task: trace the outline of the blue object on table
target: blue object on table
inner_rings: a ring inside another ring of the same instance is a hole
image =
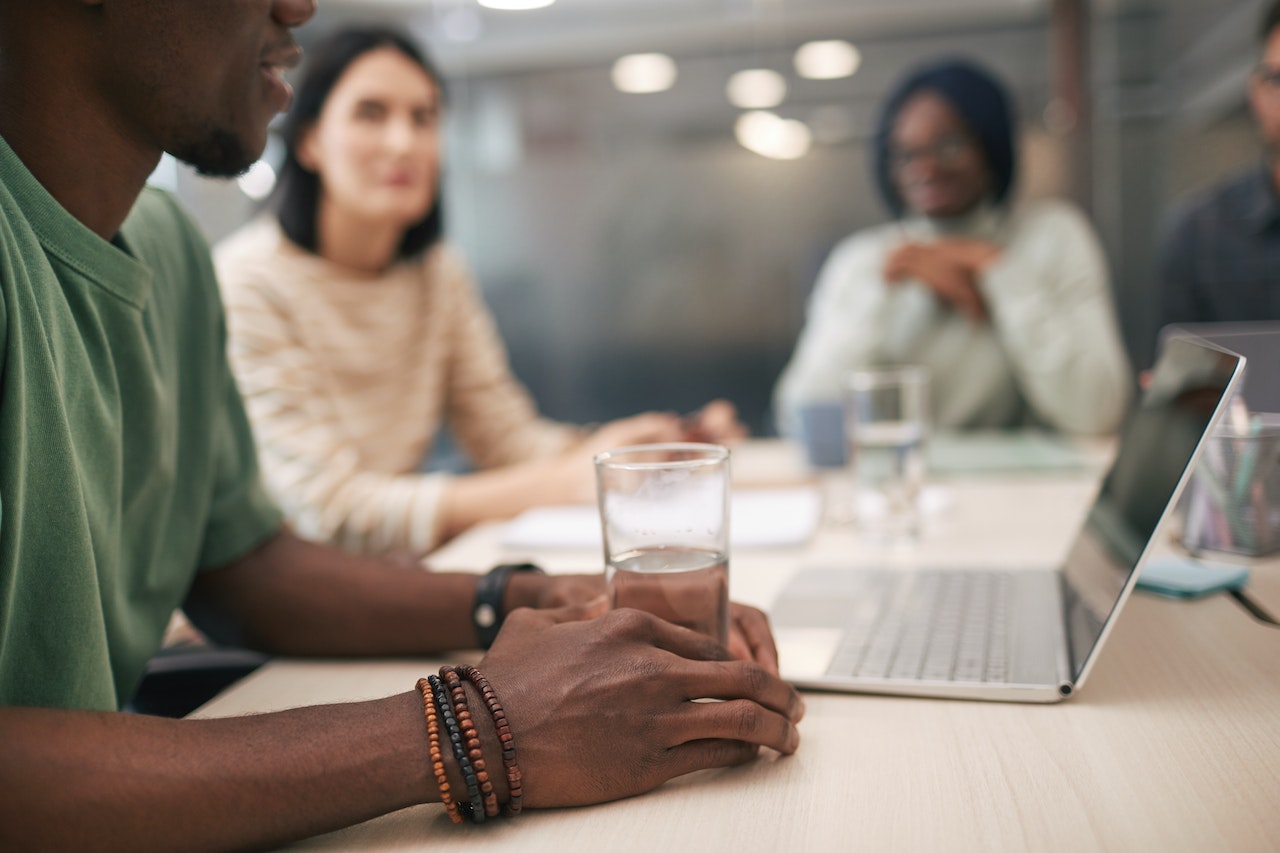
[[[808,464],[815,468],[841,467],[847,463],[847,445],[844,427],[844,412],[842,404],[836,401],[810,404],[800,407],[797,413],[800,438],[805,450]]]
[[[1170,597],[1185,598],[1200,597],[1226,590],[1238,590],[1245,586],[1249,577],[1249,567],[1230,564],[1205,562],[1188,557],[1161,557],[1150,562],[1143,568],[1137,584],[1138,588]]]

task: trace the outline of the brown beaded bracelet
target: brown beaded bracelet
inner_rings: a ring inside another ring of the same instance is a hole
[[[454,714],[462,731],[463,739],[478,782],[483,803],[483,816],[488,817],[496,817],[499,813],[499,806],[495,790],[489,775],[483,754],[482,745],[469,708],[465,691],[456,668],[447,665],[440,668],[440,675],[452,697]]]
[[[513,817],[519,814],[522,809],[523,786],[522,781],[522,772],[518,764],[514,739],[505,712],[488,680],[473,665],[463,665],[458,668],[459,673],[470,681],[481,693],[495,726],[501,744],[502,758],[508,783],[509,798],[503,810],[505,815]]]
[[[459,825],[463,820],[458,808],[452,797],[440,744],[440,732],[434,693],[427,678],[420,678],[416,686],[422,696],[427,727],[430,759],[433,773],[441,795],[441,800],[452,822]]]

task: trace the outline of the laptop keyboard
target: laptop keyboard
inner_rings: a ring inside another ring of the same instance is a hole
[[[900,574],[883,592],[880,607],[855,608],[856,618],[848,627],[841,646],[829,666],[828,675],[903,680],[1001,683],[1008,682],[1008,599],[1010,580],[1008,572],[950,571],[925,571]]]

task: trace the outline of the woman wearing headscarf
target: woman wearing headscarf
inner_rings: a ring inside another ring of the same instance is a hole
[[[802,406],[840,400],[843,377],[854,368],[904,364],[924,365],[932,376],[931,419],[938,428],[950,429],[1040,426],[1077,434],[1105,434],[1117,428],[1129,401],[1132,381],[1114,310],[1105,261],[1093,230],[1077,209],[1057,199],[1016,203],[1010,198],[1016,175],[1014,123],[1008,96],[992,75],[968,61],[950,60],[923,67],[906,77],[885,104],[874,142],[874,169],[878,187],[896,221],[852,235],[836,247],[821,270],[809,303],[806,325],[775,392],[775,403],[784,432],[793,432]]]

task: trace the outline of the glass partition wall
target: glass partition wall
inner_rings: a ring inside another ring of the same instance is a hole
[[[1059,195],[1086,205],[1107,247],[1124,330],[1136,367],[1149,363],[1156,330],[1152,260],[1160,226],[1177,197],[1259,156],[1244,100],[1245,76],[1256,49],[1257,0],[1098,2],[1083,0],[560,0],[545,8],[520,11],[486,9],[474,0],[323,0],[315,20],[298,34],[303,44],[344,23],[384,21],[410,30],[432,53],[448,82],[445,194],[448,238],[470,262],[507,342],[514,367],[549,416],[581,422],[601,421],[645,408],[687,410],[716,395],[732,398],[755,433],[771,433],[770,392],[802,325],[806,299],[828,250],[848,233],[889,218],[872,182],[868,152],[880,100],[903,72],[920,61],[945,56],[975,57],[1003,76],[1015,94],[1021,133],[1020,196]],[[156,176],[182,194],[214,241],[251,215],[271,176],[264,169],[239,184],[210,182],[166,166]],[[268,166],[280,159],[275,145],[263,157]]]

